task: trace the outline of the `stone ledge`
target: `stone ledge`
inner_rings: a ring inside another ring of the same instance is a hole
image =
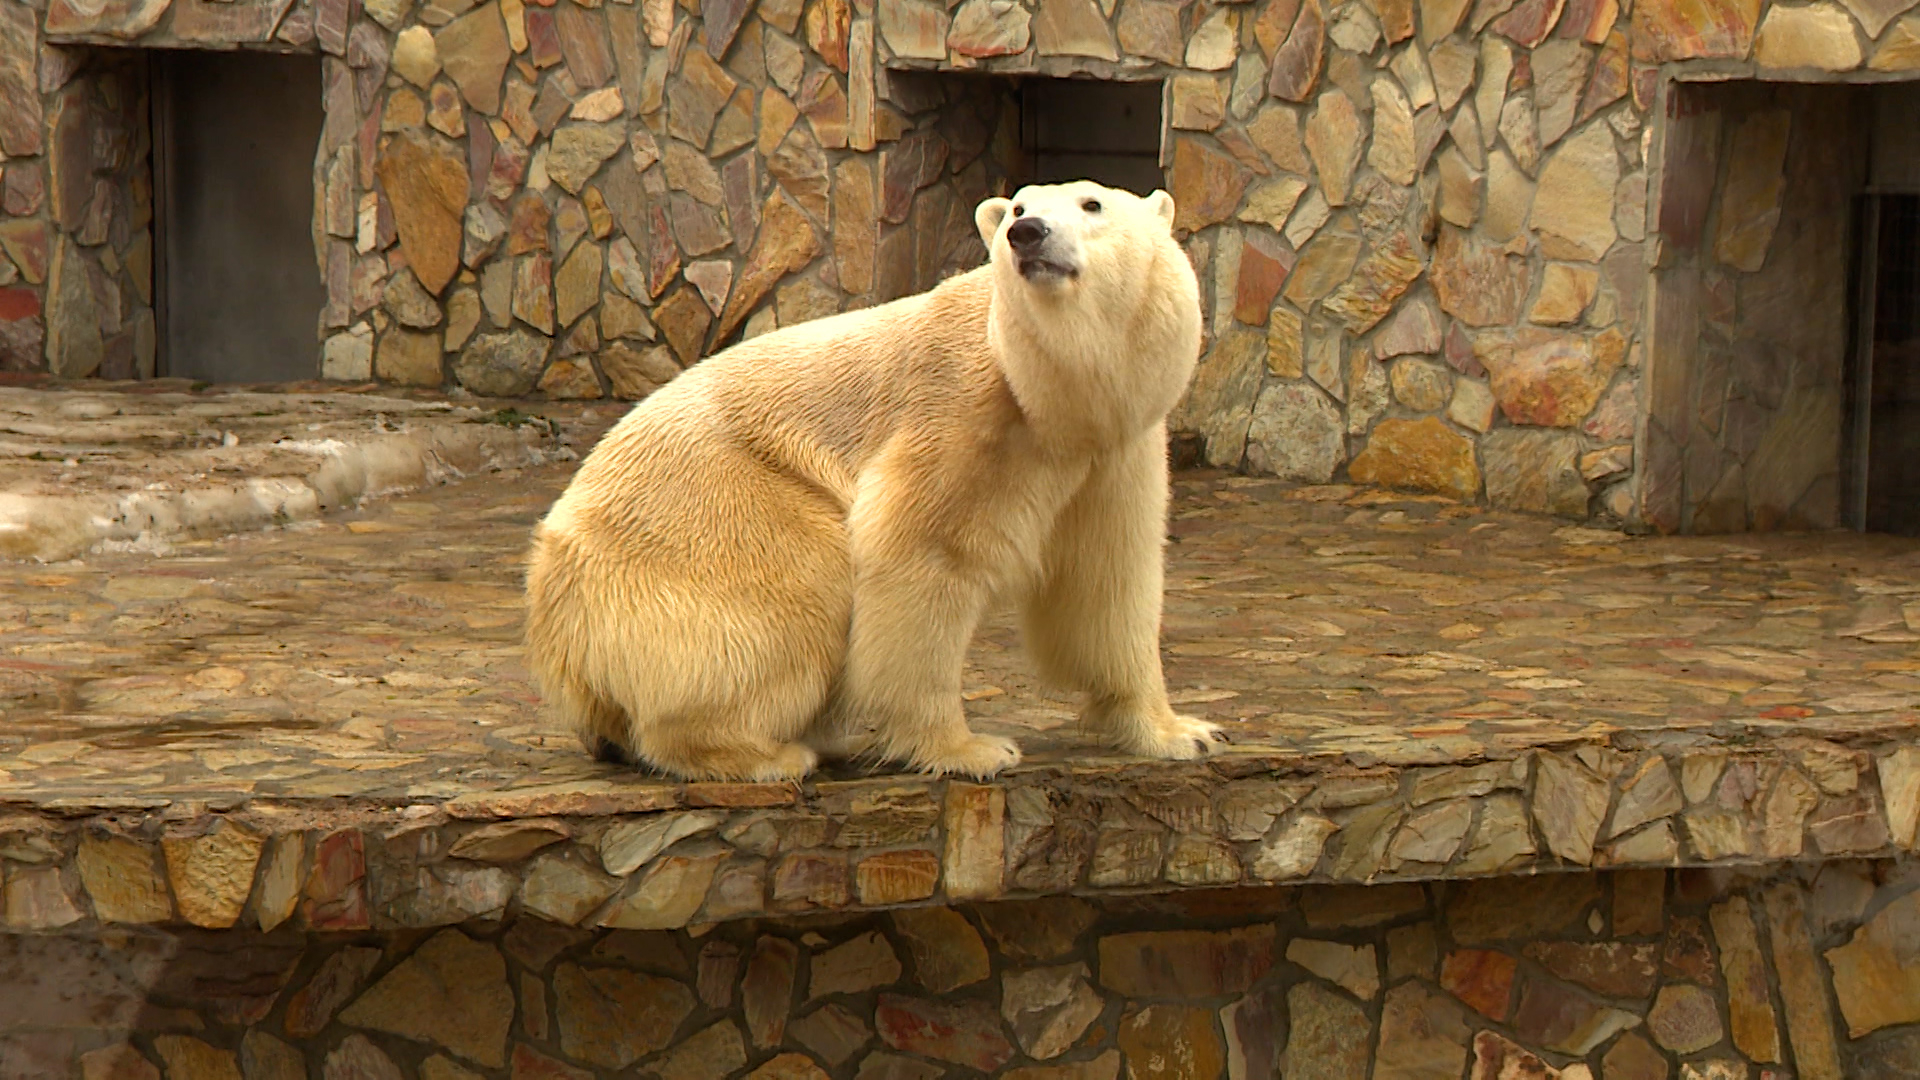
[[[185,537],[223,535],[309,520],[368,498],[415,490],[485,471],[519,468],[570,459],[575,452],[561,444],[554,424],[534,416],[499,424],[482,408],[359,394],[43,391],[0,387],[0,461],[9,465],[7,486],[0,490],[0,557],[54,561],[79,557],[110,543],[152,546]]]
[[[1228,756],[1203,765],[1032,766],[990,785],[898,775],[791,785],[592,782],[384,803],[362,800],[151,801],[138,808],[53,799],[0,816],[6,929],[55,930],[94,924],[291,925],[321,930],[434,926],[527,913],[564,924],[663,930],[754,917],[1054,895],[1116,895],[1242,885],[1402,882],[1521,875],[1588,868],[1706,867],[1889,856],[1915,849],[1920,810],[1920,748],[1896,742],[1857,747],[1786,737],[1766,744],[1625,752],[1593,743],[1449,765],[1363,767],[1263,753]]]

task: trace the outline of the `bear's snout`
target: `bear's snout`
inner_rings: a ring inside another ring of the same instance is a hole
[[[1007,232],[1008,241],[1017,253],[1024,254],[1034,253],[1045,242],[1051,231],[1044,221],[1033,217],[1021,217],[1010,225]]]

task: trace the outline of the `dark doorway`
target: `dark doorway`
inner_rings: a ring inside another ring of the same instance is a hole
[[[154,66],[156,289],[160,373],[215,382],[261,382],[317,378],[319,351],[315,332],[326,295],[313,255],[314,160],[323,124],[320,57],[238,52],[165,52]]]
[[[1865,215],[1872,249],[1866,326],[1867,350],[1864,367],[1866,416],[1864,486],[1864,527],[1869,530],[1920,536],[1920,194],[1869,196]]]
[[[1024,181],[1042,184],[1084,179],[1143,195],[1166,185],[1159,161],[1162,100],[1161,82],[1124,82],[1078,79],[1028,78],[1020,81],[1022,141],[1034,174]]]

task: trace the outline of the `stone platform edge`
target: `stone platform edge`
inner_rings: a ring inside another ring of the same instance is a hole
[[[82,800],[0,804],[5,930],[69,932],[113,924],[347,930],[437,926],[531,914],[564,925],[671,930],[749,918],[1069,894],[1094,897],[1221,887],[1376,883],[1509,876],[1571,870],[1726,866],[1892,856],[1915,850],[1920,818],[1920,745],[1861,746],[1790,737],[1747,748],[1623,751],[1591,744],[1458,765],[1304,769],[1301,759],[1251,754],[1194,764],[1024,769],[991,785],[904,775],[795,785],[596,782],[386,803],[341,799],[205,798],[112,809]]]
[[[0,493],[0,558],[58,561],[83,556],[107,542],[148,542],[243,533],[312,519],[366,499],[414,491],[481,472],[534,466],[571,458],[574,452],[558,444],[554,427],[540,421],[505,426],[482,418],[460,418],[410,431],[374,434],[353,442],[336,440],[314,451],[320,464],[306,475],[256,476],[235,483],[211,484],[175,491],[49,496]]]

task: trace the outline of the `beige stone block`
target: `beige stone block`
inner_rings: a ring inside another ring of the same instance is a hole
[[[1393,362],[1389,374],[1394,399],[1414,412],[1433,412],[1445,407],[1451,398],[1450,369],[1435,361],[1414,357],[1409,357]]]
[[[729,853],[724,850],[713,850],[698,854],[670,855],[654,862],[645,875],[626,897],[615,903],[601,920],[602,925],[632,929],[673,929],[685,926],[699,909],[718,869]]]
[[[1630,471],[1633,466],[1633,450],[1630,444],[1622,444],[1581,454],[1579,465],[1581,476],[1588,481],[1598,481]]]
[[[1287,946],[1286,959],[1319,977],[1340,986],[1362,1001],[1372,1000],[1379,992],[1380,984],[1376,951],[1372,945],[1351,946],[1335,942],[1308,938],[1294,938]]]
[[[1916,0],[1840,0],[1844,7],[1853,14],[1870,39],[1877,38],[1893,19],[1915,6]]]
[[[1535,202],[1535,184],[1504,148],[1490,154],[1488,159],[1486,208],[1482,228],[1483,236],[1497,243],[1506,243],[1522,236]]]
[[[1417,43],[1410,43],[1395,53],[1389,64],[1389,68],[1399,80],[1406,93],[1410,106],[1417,111],[1435,102],[1436,92],[1430,68],[1425,55]]]
[[[1417,153],[1411,107],[1405,94],[1391,77],[1383,74],[1376,77],[1371,86],[1373,105],[1373,134],[1368,153],[1368,163],[1388,180],[1401,185],[1411,185],[1418,170]]]
[[[323,379],[339,381],[365,381],[373,376],[373,332],[371,326],[362,321],[350,330],[329,337],[323,347],[321,373]]]
[[[988,979],[991,967],[989,953],[977,930],[955,909],[947,907],[920,907],[893,911],[890,917],[896,932],[903,940],[912,958],[916,981],[932,993],[943,993]]]
[[[390,60],[391,69],[411,83],[423,89],[429,87],[442,68],[432,33],[427,27],[416,25],[400,32],[395,39]]]
[[[1364,448],[1349,465],[1350,476],[1357,483],[1409,490],[1433,492],[1459,499],[1471,499],[1479,493],[1482,478],[1474,459],[1472,441],[1433,416],[1416,420],[1384,419],[1371,433]]]
[[[1439,162],[1439,213],[1443,220],[1461,228],[1471,228],[1480,217],[1484,176],[1474,168],[1457,146],[1450,146],[1442,152]]]
[[[1222,81],[1211,75],[1175,75],[1171,83],[1168,122],[1172,127],[1187,130],[1211,131],[1219,127],[1226,115],[1226,96]]]
[[[1388,870],[1399,870],[1410,863],[1443,866],[1449,862],[1465,840],[1472,824],[1473,802],[1467,799],[1454,799],[1435,804],[1425,809],[1411,812],[1389,844],[1386,865]]]
[[[150,846],[129,838],[88,831],[82,835],[75,863],[83,886],[93,902],[95,914],[103,922],[131,924],[164,922],[173,914],[165,883],[156,871],[155,852]]]
[[[1461,154],[1475,169],[1484,169],[1486,165],[1487,149],[1478,117],[1473,104],[1469,101],[1458,109],[1449,123],[1448,132],[1453,144],[1452,149]]]
[[[1782,883],[1769,888],[1763,898],[1771,935],[1774,966],[1786,1015],[1789,1041],[1798,1076],[1806,1080],[1841,1080],[1844,1074],[1840,1066],[1833,1019],[1806,921],[1803,896],[1797,883]],[[1841,990],[1840,966],[1833,961],[1834,950],[1827,954],[1834,971],[1834,991],[1846,1008],[1847,994]],[[1920,997],[1920,978],[1909,978],[1905,996],[1910,1007]],[[1916,900],[1914,893],[1895,903]]]
[[[1543,272],[1540,287],[1528,316],[1529,321],[1539,325],[1558,326],[1577,322],[1590,304],[1598,287],[1599,274],[1591,268],[1564,264],[1548,264]]]
[[[1271,310],[1268,321],[1267,348],[1267,367],[1276,377],[1294,379],[1302,377],[1304,360],[1303,316],[1284,304],[1276,304]]]
[[[1891,753],[1881,755],[1876,762],[1879,779],[1892,839],[1896,845],[1912,851],[1920,842],[1920,791],[1920,749],[1904,747]]]
[[[1479,76],[1473,97],[1476,114],[1482,129],[1484,145],[1490,149],[1498,134],[1497,127],[1502,114],[1513,69],[1512,47],[1503,39],[1489,33],[1480,39]]]
[[[1367,134],[1365,123],[1349,97],[1340,89],[1332,89],[1320,95],[1313,113],[1307,121],[1304,137],[1305,146],[1318,171],[1321,189],[1330,206],[1342,206],[1347,203],[1355,172],[1360,162]]]
[[[1277,179],[1264,182],[1253,188],[1247,197],[1246,205],[1237,215],[1237,220],[1264,224],[1277,231],[1283,228],[1309,186],[1299,177],[1284,176]]]
[[[1538,170],[1541,153],[1541,144],[1531,92],[1524,92],[1505,100],[1498,122],[1499,137],[1521,168],[1531,176]]]
[[[1597,262],[1617,238],[1613,222],[1614,194],[1621,173],[1611,130],[1595,123],[1564,142],[1542,170],[1529,221],[1538,235],[1542,253],[1552,258]]]
[[[1785,70],[1810,68],[1830,72],[1848,71],[1860,66],[1863,56],[1852,19],[1838,6],[1831,4],[1798,5],[1780,3],[1770,7],[1758,30],[1754,44],[1754,59],[1761,69]]]
[[[442,341],[439,332],[417,332],[396,326],[391,328],[380,338],[373,365],[374,374],[383,381],[411,386],[436,387],[442,384]]]
[[[1185,66],[1194,70],[1219,71],[1232,67],[1238,54],[1238,38],[1239,12],[1232,7],[1222,7],[1215,10],[1193,31],[1185,53]]]
[[[471,939],[455,928],[435,934],[339,1014],[344,1023],[440,1045],[471,1061],[497,1069],[505,1066],[508,1028],[514,1014],[514,999],[506,983],[505,963],[491,945]]]
[[[548,398],[563,400],[588,400],[602,398],[603,391],[590,360],[583,356],[577,359],[559,359],[552,362],[538,380],[536,388]],[[593,321],[589,319],[582,323],[582,328],[590,329]]]
[[[1777,1062],[1781,1060],[1781,1042],[1768,988],[1769,977],[1760,949],[1750,904],[1745,896],[1737,896],[1714,906],[1709,916],[1726,981],[1731,1032],[1734,1045],[1755,1062]]]
[[[164,1063],[169,1080],[175,1077],[212,1080],[240,1080],[241,1072],[234,1052],[217,1048],[200,1039],[185,1035],[167,1034],[154,1037],[154,1048]]]
[[[1327,840],[1340,826],[1320,815],[1304,813],[1284,823],[1259,846],[1250,865],[1252,876],[1264,881],[1290,880],[1310,875],[1318,863]]]
[[[221,929],[234,926],[244,908],[265,841],[263,837],[221,817],[209,830],[199,836],[169,837],[161,842],[179,912],[188,922],[204,928]],[[437,371],[439,356],[436,342],[433,359]]]
[[[1891,29],[1880,43],[1868,65],[1872,70],[1885,72],[1920,70],[1920,14],[1902,20]]]
[[[946,896],[953,899],[983,899],[1000,895],[1004,890],[1004,839],[1005,791],[997,787],[950,782],[947,789],[945,811],[946,841],[944,859]]]
[[[1270,102],[1262,107],[1246,126],[1248,137],[1277,166],[1284,171],[1304,176],[1310,172],[1312,164],[1303,139],[1299,110],[1292,106]]]

